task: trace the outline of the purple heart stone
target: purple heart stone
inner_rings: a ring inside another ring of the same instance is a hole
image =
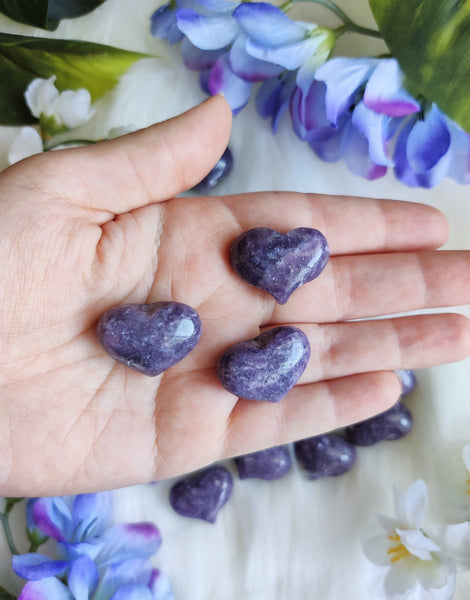
[[[207,468],[179,481],[173,485],[170,491],[170,504],[177,513],[183,516],[205,520],[211,523],[215,523],[218,512],[231,496],[233,488],[233,479],[229,470],[224,467],[218,466]]]
[[[396,370],[395,373],[399,377],[402,387],[402,391],[401,395],[403,396],[408,394],[412,392],[416,386],[417,382],[416,376],[413,370]]]
[[[105,350],[116,360],[148,376],[157,376],[184,358],[198,343],[201,333],[201,321],[196,311],[187,305],[174,302],[158,302],[150,304],[127,304],[115,307],[107,311],[100,319],[97,326],[98,337]]]
[[[310,357],[310,345],[307,337],[300,329],[290,326],[281,326],[266,331],[254,339],[240,342],[227,349],[219,360],[217,367],[217,374],[220,381],[227,390],[240,397],[251,400],[263,400],[273,402],[279,402],[295,384],[303,373]]]
[[[394,406],[376,416],[349,426],[345,430],[345,435],[348,441],[356,445],[363,446],[369,446],[385,440],[391,441],[403,438],[410,433],[413,425],[413,419],[409,410],[401,402],[397,402]]]
[[[309,438],[299,441],[294,444],[295,457],[305,470],[309,479],[313,480],[327,476],[338,476],[350,470],[355,463],[356,453],[354,446],[340,436],[333,434],[326,434]]]
[[[240,479],[254,478],[269,481],[278,479],[284,476],[291,468],[291,459],[289,451],[285,446],[277,446],[260,451],[236,457],[235,461]]]
[[[285,304],[293,292],[302,285],[318,277],[325,267],[329,257],[329,247],[326,239],[320,231],[310,228],[300,228],[294,229],[285,234],[266,228],[260,227],[244,232],[233,242],[230,253],[230,257],[233,269],[245,281],[271,294],[279,304]]]

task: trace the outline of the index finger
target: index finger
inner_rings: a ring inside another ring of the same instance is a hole
[[[242,231],[261,226],[285,232],[298,227],[311,227],[321,231],[327,239],[332,255],[398,251],[410,251],[439,248],[447,240],[448,226],[444,215],[435,208],[422,204],[393,200],[382,200],[358,197],[348,197],[280,192],[261,193],[227,197],[223,199],[235,217]]]

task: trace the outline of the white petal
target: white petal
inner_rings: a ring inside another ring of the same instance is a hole
[[[455,565],[453,561],[442,555],[440,556],[435,556],[432,561],[421,561],[418,567],[418,579],[422,586],[426,589],[434,588],[439,589],[444,588],[448,582],[449,578],[455,578]]]
[[[8,156],[8,163],[13,164],[23,159],[43,151],[43,142],[38,132],[33,127],[23,127],[20,132],[11,145]]]
[[[408,557],[401,560],[391,567],[384,580],[384,589],[387,597],[405,599],[410,595],[417,583],[417,564],[419,560],[413,557]]]
[[[435,526],[428,529],[434,540],[438,542],[441,548],[446,554],[451,555],[458,565],[466,569],[470,569],[470,522],[466,521],[461,523]]]
[[[85,89],[80,89],[76,91],[67,90],[61,93],[54,105],[54,112],[60,123],[70,128],[73,128],[86,122],[91,117],[93,113],[90,108],[91,100],[90,93]]]
[[[405,511],[405,518],[410,527],[416,528],[420,527],[427,509],[428,501],[428,491],[426,483],[422,480],[418,479],[409,486],[405,496],[405,503],[404,507]]]
[[[59,93],[54,84],[56,77],[52,76],[48,80],[39,78],[32,80],[25,92],[25,100],[33,116],[39,118],[41,114],[49,117],[53,112],[53,106],[59,95]]]
[[[363,552],[370,561],[378,565],[390,565],[390,556],[388,552],[390,546],[390,542],[385,531],[381,531],[364,539],[363,544]]]
[[[437,552],[442,549],[433,541],[418,530],[403,530],[397,529],[397,533],[399,534],[401,542],[410,553],[422,560],[427,561],[432,559],[431,552]]]
[[[466,444],[463,449],[462,455],[465,466],[468,472],[470,473],[470,444]]]

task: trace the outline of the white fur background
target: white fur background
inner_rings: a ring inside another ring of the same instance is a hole
[[[116,491],[116,518],[120,520],[152,520],[161,528],[164,542],[154,562],[171,577],[177,600],[373,600],[381,597],[377,585],[378,572],[362,554],[360,540],[378,512],[392,513],[392,484],[405,488],[416,478],[423,478],[430,488],[430,519],[439,523],[470,514],[470,498],[465,493],[466,474],[460,453],[464,444],[470,442],[470,360],[418,372],[419,388],[405,401],[414,414],[415,428],[405,440],[359,449],[356,467],[343,477],[308,482],[297,468],[277,482],[240,481],[236,477],[233,497],[220,513],[216,525],[177,516],[168,505],[169,481]],[[430,191],[408,189],[390,176],[372,183],[351,175],[341,163],[329,164],[318,161],[306,145],[294,136],[287,118],[274,138],[268,123],[258,118],[251,102],[234,120],[231,147],[235,157],[234,171],[218,190],[221,194],[273,189],[393,198],[428,203],[441,209],[449,218],[451,233],[447,248],[470,249],[470,189],[446,181]],[[180,113],[203,99],[195,74],[187,71],[181,63],[179,51],[150,36],[149,17],[159,4],[159,0],[108,0],[100,9],[83,18],[62,23],[53,36],[101,42],[151,54],[157,58],[142,60],[128,72],[116,90],[100,101],[94,120],[82,128],[83,137],[105,135],[112,126],[142,127]],[[352,54],[382,53],[383,47],[378,41],[353,35],[341,41],[337,51]],[[337,2],[360,24],[374,26],[366,0]],[[21,582],[11,574],[9,552],[2,544],[0,558],[0,583],[19,589]],[[302,17],[335,26],[338,22],[325,10],[309,4],[302,8]],[[2,31],[41,35],[52,34],[17,25],[2,17],[0,25]],[[470,575],[459,573],[456,600],[470,598]],[[3,147],[7,147],[15,132],[3,130]],[[0,153],[0,166],[5,166],[5,152]],[[470,315],[469,306],[459,309]]]

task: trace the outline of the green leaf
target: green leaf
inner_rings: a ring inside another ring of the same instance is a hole
[[[4,588],[0,585],[0,600],[17,600],[17,597],[9,592]]]
[[[12,19],[25,24],[50,30],[56,29],[60,20],[64,18],[72,18],[81,16],[90,12],[105,2],[105,0],[0,0],[0,11]]]
[[[424,96],[427,100],[437,103],[440,109],[462,126],[466,131],[470,131],[470,95],[468,89],[470,78],[470,0],[368,0],[379,28],[392,54],[398,61],[406,77],[406,84],[411,93]]]
[[[115,86],[121,77],[133,63],[147,55],[89,42],[69,40],[38,38],[0,33],[0,79],[3,88],[0,97],[0,124],[9,125],[19,125],[38,122],[30,113],[24,99],[24,93],[30,81],[36,78],[47,78],[56,74],[56,86],[59,90],[85,88],[89,91],[94,102]]]

